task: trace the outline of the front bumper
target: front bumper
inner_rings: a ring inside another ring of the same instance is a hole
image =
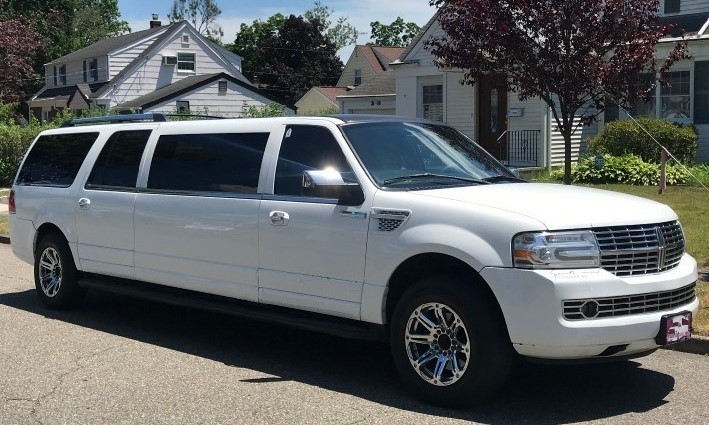
[[[530,270],[507,268],[484,268],[480,274],[490,286],[501,307],[513,346],[519,354],[530,357],[549,359],[580,359],[596,357],[610,347],[628,344],[625,349],[613,355],[621,357],[652,350],[658,347],[655,340],[660,328],[661,316],[686,311],[697,312],[699,303],[696,297],[688,303],[669,310],[614,317],[567,321],[562,315],[562,301],[567,300],[627,296],[672,290],[687,286],[698,279],[696,261],[686,253],[676,268],[665,272],[641,276],[618,277],[602,269],[562,270]]]

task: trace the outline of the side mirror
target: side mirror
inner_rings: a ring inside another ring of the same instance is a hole
[[[364,193],[361,187],[358,183],[345,182],[340,173],[334,170],[309,170],[303,172],[302,195],[311,197],[337,199],[339,205],[354,206],[362,204],[365,200]]]

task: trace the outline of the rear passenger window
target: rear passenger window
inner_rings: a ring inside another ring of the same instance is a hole
[[[225,134],[163,135],[158,141],[151,164],[147,188],[162,190],[244,193],[256,193],[262,161],[269,133],[234,133]]]
[[[151,134],[151,130],[140,130],[138,131],[126,131],[114,133],[105,144],[86,183],[86,188],[124,188],[135,189],[139,168],[144,149]]]
[[[345,180],[356,181],[351,169],[341,149],[336,140],[327,128],[315,126],[288,126],[280,150],[275,177],[274,193],[278,195],[288,195],[301,196],[302,190],[303,172],[307,170],[320,170],[328,168],[332,168],[340,172]]]
[[[42,136],[38,139],[29,153],[18,176],[17,184],[62,187],[67,187],[71,186],[87,154],[100,133],[93,132],[91,133],[80,133]]]

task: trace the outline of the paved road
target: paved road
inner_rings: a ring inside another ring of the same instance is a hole
[[[30,267],[13,258],[8,245],[0,245],[0,424],[101,424],[105,423],[190,424],[242,423],[247,424],[396,424],[464,423],[505,424],[556,424],[584,422],[622,424],[709,424],[709,357],[665,351],[661,351],[638,361],[609,366],[561,367],[526,366],[516,374],[496,400],[479,407],[460,410],[437,409],[410,399],[399,385],[384,345],[344,340],[197,311],[183,309],[127,298],[91,293],[83,309],[67,312],[50,312],[40,306],[34,292]]]

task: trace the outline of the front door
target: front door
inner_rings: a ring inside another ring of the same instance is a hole
[[[326,127],[293,125],[286,128],[275,171],[274,194],[264,196],[259,213],[259,300],[264,303],[291,307],[355,319],[359,320],[368,226],[368,217],[363,208],[338,205],[336,200],[307,197],[301,194],[304,170],[333,168],[350,181],[355,178],[338,142]]]
[[[486,76],[480,78],[479,82],[478,105],[478,142],[481,146],[498,159],[506,159],[507,151],[506,137],[500,138],[507,129],[507,86],[504,78],[497,76]]]

